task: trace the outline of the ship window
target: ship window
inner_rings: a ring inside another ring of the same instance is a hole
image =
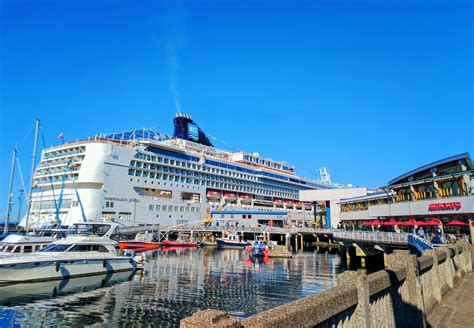
[[[67,250],[67,249],[71,247],[71,245],[59,244],[51,244],[44,248],[39,251],[40,252],[63,252]]]
[[[149,205],[149,210],[152,211],[154,210],[154,205]]]
[[[75,245],[74,247],[69,250],[69,252],[83,252],[90,251],[90,245]]]
[[[105,246],[101,245],[92,245],[92,251],[104,252],[108,252],[108,250]]]
[[[24,246],[24,253],[31,253],[32,251],[32,247],[31,245],[29,246]]]
[[[158,211],[159,211],[161,206],[159,205],[155,205],[155,210]]]

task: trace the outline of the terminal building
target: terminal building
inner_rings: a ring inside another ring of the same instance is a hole
[[[323,226],[335,228],[340,224],[349,223],[353,224],[375,219],[384,220],[390,219],[403,220],[413,219],[424,220],[438,219],[445,224],[457,220],[469,225],[472,230],[472,223],[474,219],[474,165],[468,152],[428,164],[405,173],[389,181],[387,185],[372,191],[368,190],[365,194],[354,195],[350,197],[345,197],[347,193],[344,189],[300,191],[300,198],[305,201],[321,201],[329,206]],[[336,216],[332,215],[335,211]]]

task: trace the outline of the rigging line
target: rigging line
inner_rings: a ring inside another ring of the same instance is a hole
[[[57,208],[57,203],[55,195],[53,182],[51,173],[50,169],[50,165],[47,165],[46,168],[47,172],[49,176],[49,181],[51,186],[51,190],[53,198],[53,200],[55,208]],[[43,147],[43,149],[46,149],[44,134],[42,126],[40,126],[41,136]]]
[[[35,126],[35,123],[33,123],[30,127],[30,128],[26,134],[25,135],[22,141],[21,142],[19,147],[16,148],[19,150],[23,147],[23,146],[28,138],[32,131]]]
[[[21,180],[23,189],[28,199],[27,190],[25,184],[25,183],[23,175],[21,168],[20,161],[19,162],[19,158],[17,155],[16,159]]]

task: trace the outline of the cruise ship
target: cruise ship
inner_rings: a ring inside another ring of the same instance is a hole
[[[272,221],[279,225],[292,224],[311,219],[314,208],[312,204],[299,201],[299,190],[330,188],[327,184],[302,178],[295,173],[295,168],[286,163],[261,156],[257,153],[235,152],[217,149],[206,135],[187,113],[177,113],[174,119],[174,133],[173,137],[147,129],[142,129],[121,133],[97,134],[94,138],[66,143],[43,150],[40,162],[34,173],[32,198],[28,221],[35,226],[55,224],[58,219],[63,227],[85,220],[112,220],[127,225],[150,224],[164,226],[171,226],[205,219],[211,216],[218,219],[227,218],[253,224]],[[20,223],[25,224],[26,217]]]

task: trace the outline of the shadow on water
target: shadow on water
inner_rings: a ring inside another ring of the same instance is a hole
[[[212,308],[226,311],[244,317],[328,289],[336,284],[336,276],[343,271],[341,260],[337,252],[301,252],[294,254],[293,259],[275,259],[251,258],[244,250],[230,249],[223,250],[209,247],[201,249],[192,249],[180,248],[157,250],[149,253],[150,261],[145,265],[145,275],[136,275],[127,283],[127,277],[115,280],[122,283],[113,283],[115,275],[105,283],[95,277],[72,279],[68,281],[10,286],[4,291],[0,288],[1,317],[13,317],[23,325],[58,326],[68,325],[73,326],[95,325],[100,326],[135,326],[140,324],[164,327],[175,327],[179,325],[179,320],[201,309]]]

